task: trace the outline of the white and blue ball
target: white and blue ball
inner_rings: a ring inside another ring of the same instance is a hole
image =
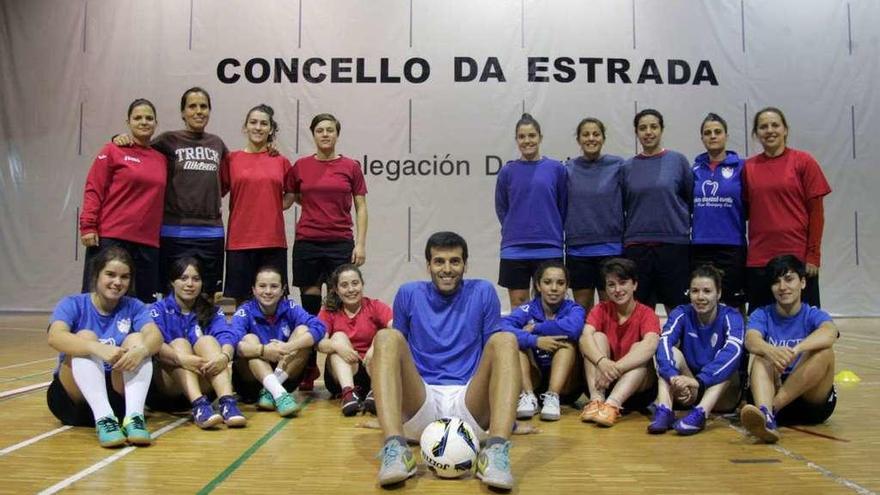
[[[429,424],[424,430],[421,436],[420,443],[423,462],[439,477],[446,478],[457,478],[473,471],[479,449],[479,442],[471,426],[457,417],[446,417]]]

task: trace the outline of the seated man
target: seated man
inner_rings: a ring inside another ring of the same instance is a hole
[[[636,263],[630,260],[621,258],[612,258],[602,263],[601,270],[608,300],[601,302],[590,311],[579,344],[585,360],[586,376],[590,401],[581,412],[581,420],[608,427],[613,426],[619,419],[621,409],[641,409],[650,404],[656,394],[656,379],[653,367],[653,357],[659,341],[660,331],[659,319],[651,308],[636,301],[634,295],[638,285]]]
[[[500,304],[492,284],[481,279],[462,280],[467,266],[468,249],[464,239],[452,232],[437,232],[429,238],[425,251],[431,282],[410,282],[400,287],[393,304],[394,328],[379,330],[374,341],[374,354],[370,366],[379,423],[386,441],[380,453],[381,465],[378,477],[381,487],[404,481],[416,472],[416,460],[407,445],[407,439],[417,441],[426,425],[445,416],[456,416],[468,423],[485,443],[477,461],[477,475],[486,485],[509,490],[513,485],[509,459],[510,436],[514,425],[517,401],[521,386],[517,339],[512,333],[501,331]]]
[[[750,316],[744,344],[753,357],[750,370],[750,382],[754,405],[746,405],[741,411],[741,422],[748,431],[764,442],[773,443],[779,440],[778,424],[817,424],[826,420],[833,412],[837,399],[833,384],[835,363],[835,357],[832,347],[839,334],[829,314],[821,309],[801,303],[801,294],[806,284],[805,264],[791,254],[774,257],[767,265],[766,272],[772,281],[771,290],[776,302],[758,309]]]

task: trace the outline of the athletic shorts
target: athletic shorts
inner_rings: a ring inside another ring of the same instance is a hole
[[[405,437],[411,441],[418,442],[424,429],[433,422],[444,417],[457,417],[472,427],[478,438],[481,442],[488,438],[488,432],[480,426],[466,406],[465,398],[468,385],[431,385],[425,384],[425,401],[420,409],[403,426]]]
[[[772,282],[767,275],[765,268],[757,267],[750,267],[746,268],[747,286],[748,313],[750,314],[756,309],[763,306],[776,303],[771,290]],[[801,295],[801,299],[803,302],[813,306],[820,307],[819,276],[814,277],[807,277],[807,281],[806,286]]]
[[[92,410],[86,401],[79,403],[75,402],[68,394],[57,375],[55,375],[47,390],[47,405],[52,414],[65,425],[95,427],[95,420]],[[125,401],[123,396],[114,390],[111,378],[112,372],[108,371],[105,374],[105,383],[110,404],[116,417],[121,420],[125,414]]]
[[[169,272],[170,268],[175,260],[185,257],[193,257],[198,259],[202,265],[201,279],[203,283],[202,292],[212,296],[217,292],[222,290],[223,269],[225,250],[224,238],[194,238],[160,237],[160,287],[166,288],[170,287]]]
[[[602,263],[606,260],[616,256],[600,256],[588,257],[566,256],[565,263],[570,275],[569,285],[572,290],[595,289],[604,290],[605,286],[605,282],[602,277],[600,268]]]
[[[85,254],[82,287],[82,293],[90,292],[94,276],[93,269],[94,260],[103,250],[115,246],[125,249],[132,257],[134,264],[133,285],[130,289],[138,299],[146,303],[156,302],[155,294],[162,291],[159,280],[159,248],[123,240],[105,237],[100,239],[100,246],[88,247]]]
[[[745,267],[746,255],[746,248],[742,246],[712,245],[691,245],[691,271],[702,265],[711,265],[723,271],[721,301],[726,305],[737,308],[746,302],[746,271]]]
[[[500,259],[498,284],[503,287],[513,290],[530,289],[532,285],[532,278],[538,267],[542,263],[546,261],[557,261],[562,262],[562,258],[548,258],[544,259]]]
[[[257,270],[265,266],[274,266],[281,272],[282,284],[285,294],[289,293],[288,282],[287,252],[286,248],[263,248],[259,249],[226,250],[224,296],[241,300],[251,297]]]
[[[292,249],[292,275],[293,285],[297,287],[313,287],[322,285],[336,268],[351,261],[354,244],[354,240],[332,241],[310,241],[296,240]]]
[[[353,380],[355,387],[360,395],[360,399],[364,399],[367,392],[371,391],[371,379],[362,361],[358,368],[358,372],[354,375]],[[341,394],[341,386],[336,379],[333,373],[332,367],[327,358],[324,365],[324,383],[326,388],[334,398]]]
[[[690,247],[686,244],[637,244],[624,247],[624,257],[637,263],[638,285],[635,296],[637,300],[650,307],[660,303],[674,307],[689,302],[686,292],[689,287],[689,255]]]
[[[831,416],[836,406],[837,400],[837,393],[833,384],[826,399],[821,403],[811,403],[799,397],[777,412],[776,417],[778,424],[783,425],[813,425],[822,423]]]

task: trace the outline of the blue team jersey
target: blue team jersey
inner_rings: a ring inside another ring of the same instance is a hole
[[[521,350],[532,350],[537,363],[540,367],[545,368],[550,366],[552,359],[552,354],[537,348],[537,341],[539,336],[564,336],[571,342],[576,343],[580,337],[585,323],[586,313],[583,307],[571,300],[563,300],[553,319],[548,319],[545,314],[540,295],[531,301],[514,309],[510,314],[502,318],[502,328],[515,334]],[[530,323],[534,323],[533,331],[529,332],[522,329]]]
[[[793,348],[823,324],[832,320],[831,316],[823,310],[803,303],[799,312],[790,317],[780,315],[776,310],[774,303],[757,309],[750,315],[748,324],[749,329],[758,331],[766,342],[774,346]],[[784,371],[783,375],[789,374],[799,363],[801,356],[797,356],[794,362]]]
[[[283,299],[278,303],[274,317],[267,318],[263,313],[258,302],[254,300],[249,300],[241,305],[233,315],[231,327],[237,341],[249,333],[256,335],[259,339],[261,344],[268,344],[272,340],[287,341],[296,327],[302,325],[306,325],[316,344],[322,339],[326,331],[325,325],[316,317],[310,314],[306,310],[287,299]]]
[[[150,314],[163,336],[164,342],[170,344],[173,340],[181,338],[188,340],[191,345],[195,345],[196,341],[204,335],[213,336],[222,345],[229,344],[234,347],[238,344],[235,334],[231,331],[221,308],[215,307],[214,315],[206,328],[202,328],[194,311],[183,313],[173,294],[169,294],[161,300],[154,303],[150,310]]]
[[[745,245],[746,222],[743,198],[744,182],[743,178],[744,162],[735,152],[728,151],[725,160],[716,167],[714,171],[710,169],[708,154],[704,153],[696,157],[695,164],[692,168],[694,176],[692,231],[692,244],[711,244],[741,246]]]
[[[422,281],[405,283],[397,292],[393,306],[394,321],[393,326],[403,334],[409,345],[415,365],[426,384],[434,385],[465,385],[476,371],[485,345],[492,334],[501,330],[500,304],[493,285],[486,280],[471,279],[463,281],[458,291],[448,297],[438,292],[432,282]]]
[[[130,333],[141,331],[146,324],[153,323],[147,306],[137,299],[125,296],[120,301],[111,313],[107,315],[101,314],[93,304],[89,293],[68,296],[62,299],[55,308],[50,319],[50,324],[60,320],[70,328],[71,333],[75,334],[82,330],[90,330],[97,335],[99,342],[119,347]],[[59,358],[59,364],[64,360],[64,353],[60,353]],[[110,370],[111,366],[105,362],[105,369]]]
[[[707,326],[702,326],[692,304],[677,306],[670,314],[663,329],[660,342],[655,355],[660,376],[668,381],[674,376],[679,375],[673,356],[672,348],[679,345],[688,367],[700,383],[707,387],[726,381],[739,367],[741,360],[744,335],[744,327],[743,318],[737,310],[722,304],[718,306],[718,310],[715,320]]]

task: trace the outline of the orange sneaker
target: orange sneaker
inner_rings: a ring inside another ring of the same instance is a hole
[[[585,405],[580,415],[581,421],[586,422],[593,422],[595,421],[599,411],[602,407],[604,405],[604,401],[597,399],[591,399],[589,403]]]
[[[620,411],[620,407],[609,404],[607,402],[602,404],[593,421],[601,426],[610,427],[614,425],[618,421],[621,414]]]

